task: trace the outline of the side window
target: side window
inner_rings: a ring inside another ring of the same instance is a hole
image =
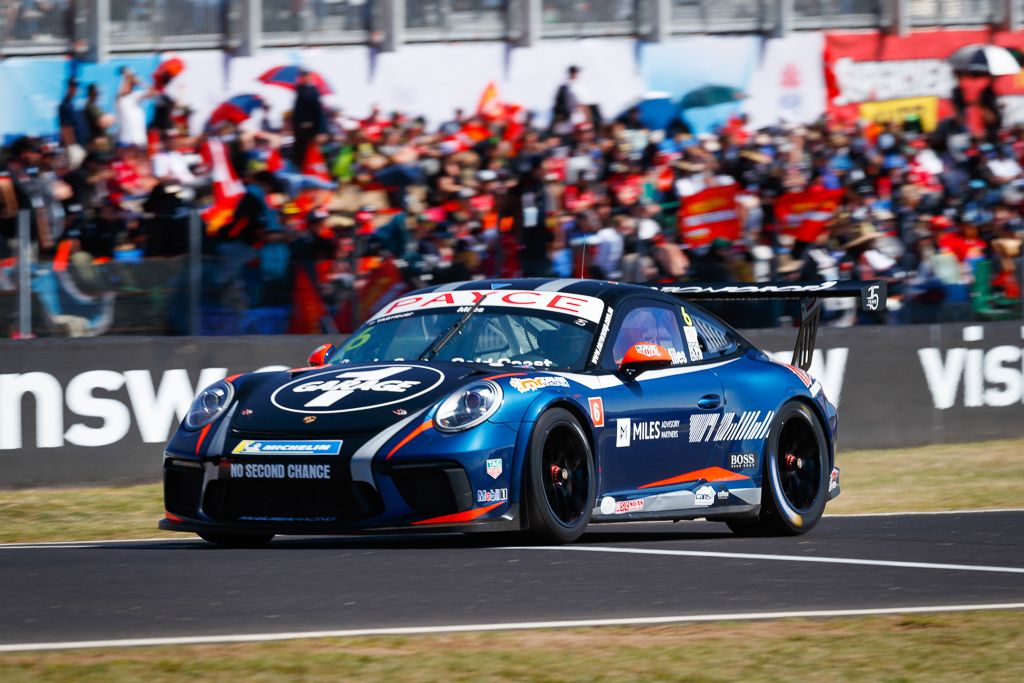
[[[739,340],[725,325],[701,311],[697,311],[684,305],[681,308],[683,320],[683,331],[690,360],[694,362],[713,360],[734,353],[739,347]]]
[[[618,328],[612,347],[612,359],[613,367],[617,368],[628,349],[638,343],[655,343],[663,347],[671,353],[674,359],[674,365],[683,363],[681,356],[685,347],[674,310],[667,305],[641,305],[627,312]]]

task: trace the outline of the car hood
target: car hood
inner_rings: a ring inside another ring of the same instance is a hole
[[[283,372],[252,373],[236,382],[238,404],[232,414],[232,428],[241,435],[266,436],[278,434],[309,436],[376,432],[440,400],[465,382],[489,374],[475,367],[462,364],[409,362],[382,362],[377,363],[327,366]]]

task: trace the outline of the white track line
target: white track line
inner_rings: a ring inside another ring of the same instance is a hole
[[[1024,603],[1007,603],[852,609],[709,614],[648,617],[596,619],[404,627],[242,634],[53,642],[0,644],[0,653],[96,648],[260,642],[303,639],[406,635],[420,635],[513,630],[666,624],[696,622],[764,620],[798,618],[821,618],[881,615],[1024,609]]]
[[[608,553],[671,556],[799,562],[857,565],[904,568],[1024,574],[1024,568],[999,566],[951,564],[919,562],[876,560],[814,556],[803,556],[745,553],[637,548],[575,545],[565,546],[518,546],[494,548],[496,550],[535,550]]]
[[[849,513],[831,514],[826,511],[824,518],[848,518],[871,517],[927,516],[942,515],[976,514],[989,513],[1005,513],[1009,512],[1014,513],[1024,512],[1024,508],[999,508],[995,509],[975,509],[955,510],[933,511],[912,511],[890,512],[858,513]]]

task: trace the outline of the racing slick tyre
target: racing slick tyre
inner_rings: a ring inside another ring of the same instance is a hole
[[[828,483],[831,470],[828,444],[821,422],[810,408],[802,403],[794,402],[785,405],[779,412],[765,447],[762,468],[762,498],[760,514],[757,518],[728,520],[727,525],[735,534],[746,536],[800,535],[812,529],[821,518],[828,496]]]
[[[262,547],[269,543],[274,536],[273,534],[261,534],[245,535],[241,534],[235,535],[231,534],[209,533],[197,533],[202,539],[212,544],[222,546],[234,548],[257,548]]]
[[[542,415],[536,424],[530,441],[524,486],[525,504],[530,535],[538,541],[561,544],[573,542],[582,535],[591,518],[596,491],[593,457],[588,441],[575,417],[565,409],[553,408]]]

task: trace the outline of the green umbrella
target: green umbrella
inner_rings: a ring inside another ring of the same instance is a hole
[[[680,109],[689,109],[707,107],[737,101],[746,96],[742,91],[734,87],[723,85],[706,85],[691,91],[684,95],[680,103]]]

